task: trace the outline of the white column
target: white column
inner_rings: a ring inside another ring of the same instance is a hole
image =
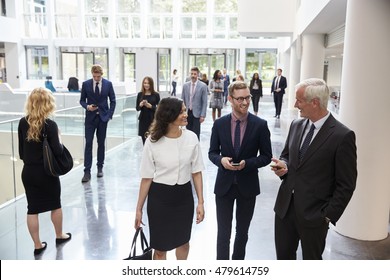
[[[390,102],[390,96],[388,87],[390,58],[389,54],[390,38],[390,33],[388,29],[390,25],[390,0],[375,0],[371,1],[359,0],[347,1],[347,8],[344,51],[344,57],[341,86],[341,98],[339,118],[342,122],[355,131],[357,137],[358,175],[357,187],[350,203],[337,225],[336,230],[344,235],[361,240],[378,240],[386,238],[388,234],[390,199],[390,184],[388,178],[388,170],[387,166],[390,158],[390,128],[389,124],[390,116],[389,106]]]
[[[291,46],[290,57],[290,66],[289,77],[287,81],[288,87],[287,86],[288,98],[288,109],[292,109],[294,108],[295,100],[295,85],[299,83],[300,65],[300,61],[297,56],[296,49],[296,45],[295,43]]]
[[[309,34],[302,36],[302,49],[301,66],[300,79],[303,80],[309,78],[323,78],[324,58],[325,53],[324,42],[324,34]]]

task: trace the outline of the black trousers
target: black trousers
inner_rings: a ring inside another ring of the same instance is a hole
[[[217,236],[217,260],[229,260],[230,254],[230,240],[232,228],[233,208],[236,201],[236,231],[232,257],[233,260],[244,260],[245,256],[247,240],[248,240],[248,231],[253,214],[256,200],[256,197],[245,198],[238,192],[238,185],[233,184],[227,194],[223,196],[216,196],[216,207],[218,231]]]
[[[322,260],[322,254],[325,248],[325,243],[329,225],[324,218],[324,223],[317,227],[308,227],[300,224],[296,216],[294,206],[294,200],[292,197],[286,216],[282,219],[275,214],[275,242],[277,258],[279,260],[296,260],[297,256],[296,252],[300,241],[301,243],[303,258],[305,260]]]
[[[106,134],[108,122],[103,122],[97,113],[93,119],[85,122],[85,139],[84,162],[84,172],[90,172],[92,164],[92,154],[93,142],[95,131],[96,133],[98,150],[97,148],[97,164],[98,168],[102,168],[104,163],[105,155],[105,144]]]
[[[278,116],[280,116],[281,112],[282,105],[283,99],[283,93],[279,92],[275,92],[273,93],[274,95],[275,111],[275,115]]]
[[[252,100],[253,108],[254,112],[258,112],[259,110],[259,103],[261,96],[260,90],[252,90],[251,94],[252,96]]]
[[[193,112],[192,110],[188,110],[188,115],[187,119],[188,123],[186,127],[188,129],[194,132],[198,137],[199,140],[200,138],[200,118],[198,118],[194,117]]]

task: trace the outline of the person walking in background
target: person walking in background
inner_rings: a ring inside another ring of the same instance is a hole
[[[202,76],[203,77],[199,80],[203,82],[208,86],[209,86],[209,81],[206,73],[203,73]]]
[[[68,83],[67,87],[70,93],[71,92],[80,92],[79,85],[79,80],[75,77],[70,77],[68,81]]]
[[[92,76],[93,78],[83,82],[81,91],[80,102],[81,106],[86,109],[85,120],[85,140],[84,163],[84,175],[82,179],[83,183],[88,182],[91,178],[92,154],[93,138],[96,131],[98,149],[97,150],[97,177],[103,177],[103,168],[105,156],[105,144],[108,121],[112,119],[116,104],[116,98],[112,83],[102,77],[104,71],[100,65],[93,65],[91,69]],[[107,103],[109,98],[110,104]]]
[[[258,115],[259,103],[261,97],[263,96],[262,81],[259,77],[259,75],[258,73],[254,73],[251,80],[250,85],[250,91],[252,96],[252,100],[254,113],[256,115]]]
[[[174,69],[172,75],[172,91],[171,96],[176,96],[176,89],[179,78],[179,76],[177,74],[177,69]]]
[[[148,199],[147,206],[147,211],[150,230],[150,244],[154,251],[154,260],[166,260],[166,252],[176,248],[176,259],[181,260],[187,259],[189,251],[189,243],[193,221],[194,211],[194,200],[192,191],[191,178],[194,185],[197,197],[196,218],[197,224],[204,220],[204,204],[202,171],[204,167],[201,150],[197,136],[190,130],[182,129],[187,123],[187,111],[182,99],[168,97],[161,100],[156,112],[155,118],[149,130],[149,135],[144,146],[140,170],[141,181],[136,211],[135,226],[137,230],[142,224],[143,208],[146,198]]]
[[[203,82],[199,82],[198,78],[199,74],[199,70],[196,66],[191,68],[191,80],[183,85],[182,96],[184,103],[188,110],[188,121],[187,128],[195,133],[200,140],[200,126],[204,121],[206,116],[208,99],[208,88]]]
[[[241,260],[245,259],[246,246],[248,238],[248,232],[255,206],[257,196],[260,192],[258,169],[269,164],[272,156],[272,151],[269,128],[266,121],[248,112],[251,97],[248,86],[243,81],[236,81],[229,86],[229,101],[232,107],[232,112],[216,120],[213,125],[208,156],[211,162],[217,166],[218,170],[214,188],[216,207],[218,232],[217,237],[217,260],[228,260],[230,256],[230,240],[232,225],[234,203],[236,203],[236,231],[232,257],[233,260]]]
[[[282,69],[278,68],[277,71],[277,76],[274,77],[273,80],[271,88],[271,94],[272,92],[274,96],[275,112],[275,117],[279,119],[280,117],[283,99],[283,95],[285,94],[285,90],[287,87],[287,79],[283,76],[282,75]]]
[[[225,68],[224,67],[222,75],[222,79],[224,83],[224,94],[223,92],[224,100],[224,105],[228,104],[227,103],[228,89],[228,88],[230,84],[230,78],[228,74],[227,73],[227,69]]]
[[[218,111],[218,118],[222,117],[221,116],[221,111],[224,105],[223,101],[224,95],[223,97],[224,91],[224,81],[221,79],[222,75],[220,70],[216,70],[214,73],[213,78],[209,85],[209,89],[211,93],[210,102],[210,108],[212,108],[212,118],[214,122],[216,118],[216,111]]]
[[[71,233],[63,233],[63,214],[61,206],[61,185],[59,177],[54,177],[47,175],[44,169],[43,158],[43,131],[45,131],[49,143],[54,155],[61,155],[63,151],[63,146],[61,142],[60,133],[56,123],[48,118],[55,112],[55,101],[51,91],[45,88],[36,88],[29,94],[26,104],[26,116],[20,119],[18,129],[19,155],[24,164],[21,176],[27,199],[27,224],[29,232],[34,243],[34,255],[40,255],[47,247],[47,242],[41,242],[39,231],[39,214],[44,212],[51,211],[51,220],[54,226],[57,246],[71,239]]]
[[[238,76],[237,74],[236,81],[240,81],[245,82],[245,78],[244,77],[242,74],[239,74]]]
[[[142,87],[140,92],[138,93],[136,101],[136,110],[141,112],[140,113],[138,118],[139,122],[138,134],[142,139],[144,145],[146,138],[145,134],[148,130],[151,123],[152,123],[157,106],[160,100],[160,96],[158,92],[155,91],[154,86],[154,80],[150,77],[145,77],[142,82]]]
[[[236,75],[234,76],[232,80],[233,82],[237,81],[238,76],[241,75],[241,70],[237,69],[236,71]],[[244,79],[241,80],[244,81]]]
[[[335,119],[327,109],[329,97],[329,89],[324,80],[312,78],[303,81],[296,86],[296,98],[295,107],[300,110],[301,119],[295,120],[291,124],[285,145],[279,159],[272,159],[275,165],[271,169],[283,180],[276,199],[275,208],[275,242],[277,259],[286,260],[293,260],[297,258],[296,252],[300,241],[303,255],[303,259],[316,260],[322,259],[329,223],[336,224],[349,202],[356,187],[357,171],[356,137],[354,132]]]

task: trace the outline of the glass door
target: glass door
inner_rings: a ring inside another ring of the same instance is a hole
[[[202,74],[204,73],[207,74],[208,79],[211,80],[216,69],[223,71],[221,70],[224,68],[225,62],[225,54],[190,54],[190,61],[188,73],[190,72],[191,67],[196,66],[197,66]]]
[[[70,77],[75,77],[82,81],[87,79],[91,77],[90,70],[93,63],[94,57],[93,53],[62,53],[62,71],[63,79],[66,80]]]

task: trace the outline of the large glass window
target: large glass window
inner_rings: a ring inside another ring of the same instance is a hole
[[[238,10],[237,1],[238,0],[225,0],[221,1],[215,0],[214,5],[214,12],[217,13],[231,13]]]
[[[160,17],[151,17],[149,18],[148,31],[148,37],[151,38],[160,38],[161,30],[161,26]]]
[[[276,50],[272,49],[258,49],[254,50],[252,49],[248,49],[246,55],[246,69],[245,78],[249,80],[252,78],[253,74],[257,72],[262,80],[263,84],[263,87],[271,87],[272,80],[276,72]]]
[[[79,37],[80,33],[78,19],[78,0],[58,0],[53,2],[55,9],[55,21],[56,33],[57,37],[68,38],[75,38]]]
[[[26,46],[26,56],[27,64],[26,62],[27,70],[27,79],[31,79],[34,80],[39,79],[43,79],[47,76],[52,76],[49,72],[49,64],[48,51],[48,47],[44,46]]]
[[[39,1],[25,0],[24,5],[24,19],[25,35],[26,37],[43,38],[47,38],[48,36],[47,22],[46,7],[46,0]]]
[[[1,16],[6,16],[6,2],[5,0],[1,0],[0,2],[0,6]]]
[[[225,50],[219,49],[220,50],[215,50],[216,54],[209,54],[210,50],[206,49],[193,49],[189,51],[189,68],[194,67],[192,66],[197,66],[202,74],[207,74],[209,81],[213,75],[216,69],[221,70],[225,67],[225,58],[226,60]]]
[[[61,57],[62,61],[62,79],[67,80],[71,77],[75,77],[82,81],[89,79],[91,75],[90,72],[91,67],[93,64],[93,57],[94,57],[93,53],[72,53],[64,52]]]
[[[59,76],[66,80],[70,77],[77,77],[81,81],[91,78],[91,74],[90,69],[93,64],[99,64],[103,67],[104,77],[109,77],[108,60],[107,49],[103,48],[92,48],[70,47],[64,47],[60,48],[61,60],[61,66],[62,64],[61,72]]]
[[[216,17],[214,18],[213,29],[213,38],[216,39],[224,39],[226,34],[226,18],[224,17]]]
[[[233,16],[229,18],[229,26],[228,30],[229,34],[228,35],[230,39],[238,39],[240,36],[238,32],[238,28],[237,17]]]
[[[109,1],[103,0],[85,0],[85,30],[87,38],[109,38],[109,24],[108,9]]]
[[[121,13],[140,13],[140,1],[138,0],[117,0],[117,11]]]
[[[153,13],[172,13],[173,11],[173,0],[150,0],[150,12]]]
[[[207,1],[205,0],[182,0],[182,13],[206,13],[207,11]]]
[[[135,82],[136,76],[135,53],[124,53],[124,78],[125,82]]]
[[[192,17],[182,17],[181,20],[181,36],[179,36],[183,39],[192,38],[192,28],[193,24],[192,21]]]
[[[109,7],[110,1],[104,0],[85,0],[85,12],[88,13],[107,13]]]
[[[207,18],[205,17],[196,17],[196,38],[201,39],[205,39],[207,35]]]

